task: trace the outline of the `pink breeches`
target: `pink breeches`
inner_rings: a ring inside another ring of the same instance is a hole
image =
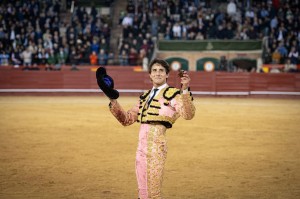
[[[163,177],[163,171],[167,153],[167,144],[165,135],[166,129],[163,125],[142,124],[140,129],[139,136],[139,141],[136,156],[136,174],[138,185],[139,195],[140,199],[161,199],[161,189]]]

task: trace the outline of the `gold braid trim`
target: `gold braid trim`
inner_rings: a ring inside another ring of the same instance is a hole
[[[146,91],[141,95],[140,96],[140,104],[139,109],[137,122],[141,122],[141,121],[143,117],[143,112],[146,110],[142,108],[145,106],[147,96],[150,94],[151,90],[148,90]]]
[[[150,103],[150,107],[148,108],[153,108],[160,109],[161,107],[161,103],[160,105],[159,101],[154,101],[154,100]]]
[[[173,99],[177,94],[180,94],[180,90],[176,88],[172,87],[168,87],[165,91],[164,90],[163,97],[169,101]]]
[[[142,119],[144,120],[140,122],[143,123],[148,123],[157,122],[162,124],[167,128],[171,128],[174,122],[174,119],[170,117],[166,116],[149,115],[149,113],[147,116]]]
[[[144,109],[142,108],[140,108],[138,113],[138,117],[137,121],[140,122],[142,120],[143,116],[144,112],[143,114]]]
[[[159,115],[159,109],[158,109],[154,107],[155,108],[149,107],[148,111],[147,112],[148,114],[153,115]]]
[[[145,100],[148,95],[150,94],[151,90],[147,90],[149,91],[145,91],[141,96],[140,94],[140,99],[143,100]]]

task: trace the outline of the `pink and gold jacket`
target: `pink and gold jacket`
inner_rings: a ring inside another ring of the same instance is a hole
[[[174,123],[180,116],[187,120],[189,120],[193,118],[195,114],[195,107],[193,103],[193,98],[191,92],[183,95],[179,89],[167,86],[167,87],[161,90],[158,95],[154,97],[149,106],[147,103],[151,90],[146,91],[141,95],[138,103],[132,108],[126,112],[123,109],[117,101],[110,103],[110,111],[122,125],[127,126],[137,121],[137,122],[151,124],[157,124],[159,123],[163,125],[167,128],[171,128]]]

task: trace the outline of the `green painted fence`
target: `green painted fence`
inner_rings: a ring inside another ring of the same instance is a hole
[[[158,41],[158,50],[163,51],[208,51],[206,50],[215,51],[242,51],[257,50],[261,50],[262,48],[262,41],[252,40],[243,41],[237,40],[224,41],[222,40],[215,40],[195,41],[196,40],[190,41],[179,41],[162,40]]]

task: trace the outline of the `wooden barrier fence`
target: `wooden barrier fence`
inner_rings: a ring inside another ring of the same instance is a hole
[[[190,85],[194,94],[203,95],[252,95],[263,94],[267,95],[271,94],[282,95],[300,95],[300,73],[281,73],[277,74],[251,73],[236,73],[214,72],[189,72],[192,80]],[[0,69],[0,93],[9,92],[25,92],[27,88],[34,92],[40,89],[44,92],[50,91],[54,88],[56,92],[64,91],[81,92],[98,92],[98,86],[96,82],[95,73],[96,67],[85,67],[79,67],[79,71],[72,71],[68,68],[58,71],[25,71],[13,69]],[[132,67],[123,67],[107,66],[107,73],[115,80],[115,88],[123,92],[140,94],[144,90],[151,88],[151,84],[148,72],[139,71]],[[168,84],[175,87],[180,87],[180,82],[176,72],[171,72],[168,80]]]

